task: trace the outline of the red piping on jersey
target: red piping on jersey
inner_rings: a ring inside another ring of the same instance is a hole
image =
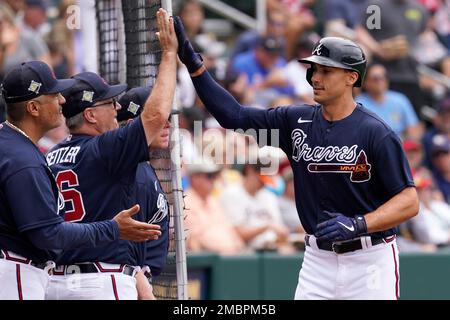
[[[392,242],[395,238],[396,240],[396,235],[394,235],[384,238],[385,242],[387,243]]]
[[[9,255],[8,251],[4,250],[3,252],[5,256],[5,259],[8,260],[15,262],[18,262],[26,264],[30,264],[31,260],[26,258],[21,258],[13,257]]]
[[[111,269],[103,268],[101,264],[97,262],[94,262],[95,266],[97,267],[100,272],[123,272],[124,266],[126,265],[120,265],[119,268],[113,268]]]
[[[116,284],[115,278],[114,275],[111,275],[113,289],[114,295],[116,300],[119,300]]]
[[[399,282],[398,267],[397,262],[394,245],[392,243],[392,248],[394,260],[395,266],[395,274],[396,280],[395,287],[396,295],[396,299],[399,300]]]
[[[18,294],[19,300],[23,300],[21,281],[20,264],[16,264],[16,276],[17,280]]]

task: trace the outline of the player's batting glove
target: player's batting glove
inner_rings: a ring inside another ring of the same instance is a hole
[[[174,27],[176,34],[179,46],[178,47],[178,55],[180,59],[186,66],[189,72],[189,73],[193,73],[197,71],[203,64],[203,60],[200,54],[195,52],[185,32],[183,24],[179,16],[174,16]]]
[[[316,228],[315,237],[320,241],[329,241],[327,242],[343,241],[355,238],[363,234],[367,233],[367,227],[366,222],[364,216],[358,215],[354,217],[348,217],[340,213],[333,213],[326,211],[323,212],[333,218],[318,224]]]

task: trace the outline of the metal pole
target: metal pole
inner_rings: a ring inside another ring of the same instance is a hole
[[[257,22],[256,20],[257,25],[257,29],[260,34],[261,34],[265,33],[267,24],[267,16],[266,12],[267,8],[266,4],[266,0],[256,0],[256,16]]]
[[[188,282],[187,277],[187,270],[186,249],[185,240],[186,238],[184,226],[184,205],[181,172],[181,151],[179,125],[179,117],[177,113],[172,115],[173,121],[171,131],[171,161],[172,179],[173,201],[175,237],[176,255],[177,290],[178,300],[188,300],[188,295],[187,286]],[[162,7],[172,16],[172,0],[162,0],[161,3]],[[177,99],[178,95],[176,91],[172,109],[178,111]]]
[[[216,13],[227,18],[248,29],[257,29],[257,21],[253,18],[229,5],[217,0],[198,0],[202,5]]]
[[[122,7],[122,1],[117,0],[117,6],[116,8],[117,20],[118,54],[118,83],[126,83],[126,52],[124,24],[123,14]]]

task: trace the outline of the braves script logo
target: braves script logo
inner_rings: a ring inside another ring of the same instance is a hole
[[[300,129],[296,129],[292,132],[291,137],[293,140],[293,158],[297,163],[302,159],[307,162],[314,162],[307,165],[308,171],[312,173],[350,173],[350,181],[358,183],[370,180],[371,175],[370,172],[371,166],[367,161],[366,153],[362,150],[356,155],[358,145],[340,147],[332,146],[323,147],[319,146],[312,148],[305,142],[307,135]]]

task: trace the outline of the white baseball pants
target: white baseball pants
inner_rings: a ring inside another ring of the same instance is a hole
[[[330,251],[318,249],[315,236],[310,236],[310,246],[306,246],[303,263],[299,273],[298,283],[295,295],[295,300],[317,300],[321,299],[356,300],[394,300],[399,298],[399,265],[398,250],[395,238],[372,247],[369,236],[363,243],[363,249],[341,254]]]
[[[51,275],[50,280],[45,298],[47,300],[137,300],[136,277],[118,272],[101,272],[97,273],[78,273],[59,275]],[[101,263],[108,269],[119,269],[120,265]]]
[[[0,259],[0,300],[44,300],[46,289],[50,279],[49,275],[47,270],[40,269],[29,264],[4,259]],[[22,257],[21,259],[28,260]],[[17,257],[21,256],[15,255]]]

